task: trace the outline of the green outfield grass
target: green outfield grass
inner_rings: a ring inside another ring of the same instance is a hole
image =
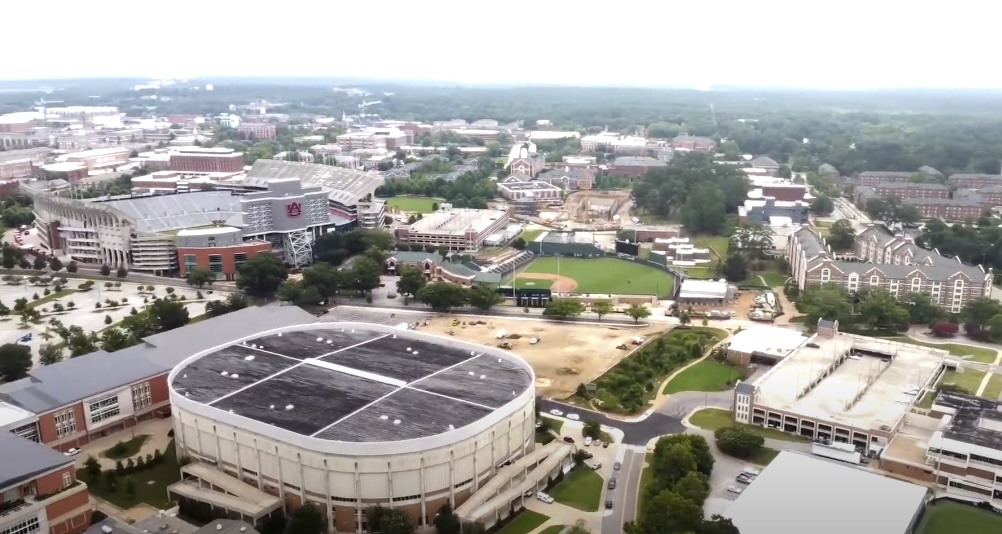
[[[387,204],[391,207],[405,212],[424,213],[429,213],[433,212],[433,204],[442,204],[445,200],[431,197],[411,196],[398,196],[387,199]]]
[[[664,272],[649,266],[615,258],[597,258],[591,259],[575,258],[540,257],[531,262],[523,272],[534,273],[559,274],[573,279],[578,283],[576,293],[609,294],[657,295],[663,298],[668,297],[672,294],[673,280],[671,276]]]
[[[527,243],[534,241],[537,238],[547,230],[540,229],[530,229],[522,232],[518,237],[520,237]]]
[[[941,501],[928,506],[916,532],[920,534],[949,534],[998,532],[1002,527],[1002,517],[985,510],[981,510],[972,506],[946,501]]]

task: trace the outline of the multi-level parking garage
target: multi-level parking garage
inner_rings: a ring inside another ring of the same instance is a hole
[[[269,331],[194,355],[173,370],[168,378],[179,451],[197,461],[184,469],[187,479],[171,487],[172,493],[257,518],[285,504],[293,506],[309,501],[324,511],[332,530],[351,532],[366,530],[366,510],[376,504],[405,511],[420,525],[429,525],[443,503],[462,504],[508,462],[531,453],[534,442],[534,374],[528,364],[508,352],[384,325],[364,323],[315,323]],[[225,494],[205,487],[226,488]]]

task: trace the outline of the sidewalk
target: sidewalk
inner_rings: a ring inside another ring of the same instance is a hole
[[[115,469],[116,460],[106,458],[100,455],[119,442],[126,442],[137,436],[144,435],[148,437],[138,452],[130,457],[152,455],[157,450],[164,453],[172,438],[167,437],[168,432],[173,429],[173,422],[172,418],[144,421],[135,426],[95,440],[81,447],[81,451],[76,457],[76,468],[82,468],[89,457],[93,457],[98,460],[101,465],[102,469]],[[128,459],[122,459],[123,463]]]

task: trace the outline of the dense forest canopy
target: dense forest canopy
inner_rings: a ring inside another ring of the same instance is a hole
[[[429,121],[459,118],[469,121],[490,117],[504,123],[519,121],[531,126],[538,119],[549,119],[557,128],[590,131],[609,130],[668,136],[684,133],[734,141],[743,153],[766,154],[800,172],[831,162],[846,175],[868,170],[913,170],[928,164],[944,172],[999,172],[1002,159],[1002,93],[993,91],[956,90],[817,91],[730,89],[713,90],[540,87],[474,88],[445,85],[423,86],[384,83],[348,84],[332,80],[200,80],[215,84],[212,93],[175,86],[156,90],[159,100],[142,99],[149,92],[128,90],[137,81],[119,80],[36,82],[54,89],[44,97],[48,100],[60,100],[66,105],[115,105],[132,116],[177,113],[215,114],[227,111],[229,105],[261,100],[273,103],[271,110],[296,116],[306,114],[339,115],[342,111],[352,114],[364,99],[382,101],[368,110],[393,119]],[[29,109],[41,95],[36,92],[17,92],[0,86],[0,113]],[[372,93],[366,97],[331,90],[335,87],[359,87]],[[26,82],[20,82],[21,89],[32,86]]]

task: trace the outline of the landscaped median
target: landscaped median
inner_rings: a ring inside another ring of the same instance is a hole
[[[706,359],[693,365],[672,378],[664,387],[663,394],[671,394],[689,391],[706,392],[724,391],[730,389],[736,381],[742,378],[743,374],[741,370],[734,366],[708,359]]]
[[[527,509],[520,512],[518,516],[499,530],[496,534],[528,534],[543,524],[551,518],[547,516]]]
[[[595,471],[585,466],[578,466],[565,477],[563,481],[552,489],[549,493],[557,502],[587,512],[598,511],[605,480]]]
[[[727,410],[714,408],[704,408],[693,413],[689,418],[690,424],[699,428],[710,431],[715,431],[721,428],[736,426],[748,429],[767,439],[771,439],[796,442],[801,442],[808,441],[804,437],[779,431],[779,430],[752,425],[738,423],[734,421],[731,412]]]

